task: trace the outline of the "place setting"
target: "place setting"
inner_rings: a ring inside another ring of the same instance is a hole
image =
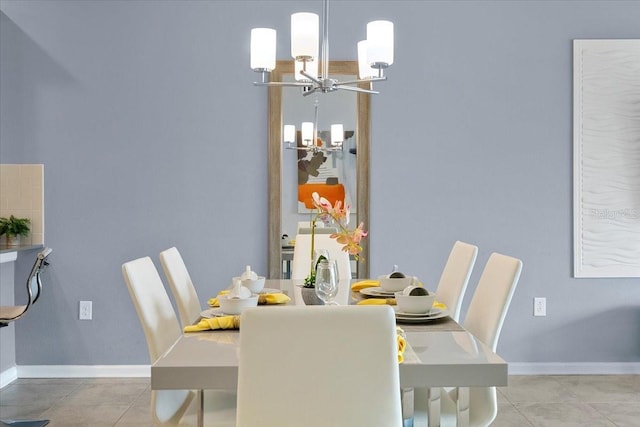
[[[391,274],[379,276],[377,280],[363,280],[352,285],[352,291],[365,297],[359,301],[357,305],[367,305],[388,304],[393,306],[397,323],[411,323],[416,324],[429,322],[448,317],[449,313],[445,305],[435,300],[435,293],[428,291],[416,276],[408,276],[398,271],[396,266]]]
[[[230,329],[238,329],[242,310],[260,305],[279,305],[288,303],[292,300],[279,289],[265,288],[265,277],[258,275],[247,265],[245,271],[239,276],[232,278],[232,285],[227,289],[220,291],[216,297],[210,298],[207,302],[210,308],[205,310],[200,313],[201,320],[195,325],[191,325],[184,328],[185,332],[197,332],[205,330]]]

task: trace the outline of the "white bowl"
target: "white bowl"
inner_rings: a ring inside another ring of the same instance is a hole
[[[395,293],[396,304],[399,312],[417,314],[425,314],[429,313],[433,306],[435,299],[435,293],[430,293],[429,295],[417,296],[403,295],[405,294],[401,291]]]
[[[230,298],[226,295],[218,296],[218,301],[221,309],[225,314],[236,315],[240,314],[245,309],[251,307],[256,307],[258,303],[258,295],[252,295],[251,297],[242,299],[234,298]]]
[[[384,276],[379,276],[380,286],[384,291],[391,292],[395,292],[400,291],[407,287],[411,285],[414,279],[413,275],[402,278],[390,278],[389,275],[382,275]]]
[[[233,277],[232,283],[235,283],[236,280],[241,280],[241,285],[248,288],[251,292],[255,293],[259,293],[263,290],[265,283],[265,277],[259,276],[257,280],[247,279],[242,280],[238,277]]]

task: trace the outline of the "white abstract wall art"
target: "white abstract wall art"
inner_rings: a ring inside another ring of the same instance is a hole
[[[640,277],[640,40],[574,40],[574,121],[573,133],[574,155],[574,276],[583,278],[590,277]]]

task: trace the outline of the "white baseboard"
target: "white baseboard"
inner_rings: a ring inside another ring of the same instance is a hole
[[[18,378],[87,378],[110,377],[150,377],[150,365],[24,365],[17,367],[17,374]]]
[[[0,388],[2,388],[16,380],[18,377],[18,372],[16,367],[15,366],[0,372]]]
[[[0,388],[4,387],[19,378],[67,378],[132,377],[150,378],[150,365],[24,365],[10,368],[0,373]],[[640,374],[640,362],[632,362],[626,363],[509,363],[509,375],[619,375]]]
[[[508,363],[509,375],[619,375],[640,374],[640,362],[622,362],[618,363]]]

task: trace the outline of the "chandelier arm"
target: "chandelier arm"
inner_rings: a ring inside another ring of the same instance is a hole
[[[302,97],[306,97],[310,95],[315,93],[319,88],[320,87],[314,86],[312,87],[310,87],[310,89],[303,91],[302,95],[304,96]]]
[[[309,74],[304,70],[301,70],[300,73],[301,74],[310,80],[313,81],[316,85],[321,86],[322,84],[322,82],[313,76]],[[306,85],[308,86],[312,86],[311,84],[307,83]]]
[[[314,86],[311,83],[297,82],[254,82],[252,83],[256,86],[281,87],[310,87]]]
[[[340,81],[336,84],[339,86],[340,85],[347,85],[365,83],[375,82],[382,81],[386,81],[388,77],[384,77],[380,78],[376,77],[374,78],[360,79],[344,81]]]
[[[342,146],[333,148],[310,147],[296,147],[288,145],[285,148],[287,149],[300,151],[304,151],[309,152],[309,151],[318,152],[333,152],[344,151]]]
[[[372,90],[357,87],[351,86],[344,86],[340,84],[335,87],[338,89],[350,91],[357,92],[372,94],[379,94],[380,92]]]

